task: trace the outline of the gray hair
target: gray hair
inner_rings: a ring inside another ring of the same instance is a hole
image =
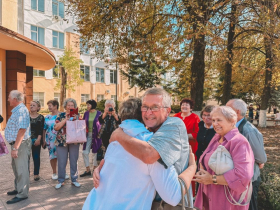
[[[203,113],[206,112],[211,113],[211,111],[216,107],[213,105],[209,105],[205,106],[202,110],[200,114],[201,118],[202,118]]]
[[[74,106],[74,108],[77,108],[77,104],[75,99],[71,98],[68,98],[64,100],[63,105],[63,106],[65,110],[68,102],[73,102]]]
[[[232,99],[228,102],[232,102],[232,104],[233,108],[240,111],[241,116],[245,116],[247,111],[247,104],[241,99]]]
[[[12,99],[16,99],[18,102],[23,102],[24,101],[24,97],[23,93],[17,90],[13,90],[10,92],[10,96]]]
[[[137,98],[129,98],[129,99],[121,103],[119,109],[119,114],[122,121],[128,119],[135,119],[141,122],[142,120],[142,115],[141,108],[142,102],[141,104],[141,99]]]
[[[113,101],[115,100],[110,99],[106,100],[105,104],[105,108],[107,104],[111,104],[114,108],[115,106],[115,102]]]
[[[213,115],[213,113],[220,112],[225,117],[227,121],[232,122],[235,124],[236,124],[237,120],[237,115],[236,113],[231,107],[227,106],[218,106],[214,108],[210,114],[211,118]]]
[[[171,101],[172,101],[169,93],[164,90],[165,89],[159,88],[151,88],[147,90],[142,97],[142,102],[143,102],[144,97],[148,95],[161,95],[163,99],[163,101],[162,102],[164,107],[166,107],[170,108],[171,106]]]

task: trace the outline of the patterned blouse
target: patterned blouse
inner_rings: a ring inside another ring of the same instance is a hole
[[[30,117],[31,131],[31,139],[37,139],[38,137],[38,135],[43,135],[44,121],[44,116],[40,114],[37,116],[39,117],[33,118]]]
[[[55,141],[55,145],[58,146],[67,146],[66,141],[66,122],[65,125],[58,131],[57,132],[56,140]],[[56,124],[62,121],[66,118],[66,113],[64,112],[60,112],[62,113],[59,113],[55,121]]]

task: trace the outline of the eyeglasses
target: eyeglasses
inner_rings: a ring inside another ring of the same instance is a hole
[[[204,114],[201,116],[206,117],[210,117],[210,115],[204,115]]]
[[[162,108],[167,108],[169,107],[159,106],[154,106],[150,107],[146,106],[141,106],[141,110],[142,112],[146,112],[150,109],[152,112],[156,112],[160,110]]]

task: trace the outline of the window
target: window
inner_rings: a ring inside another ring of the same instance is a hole
[[[60,69],[58,62],[56,62],[56,64],[54,68],[52,69],[53,71],[53,78],[59,78],[60,77],[59,72],[59,67]]]
[[[83,41],[84,40],[80,39],[80,53],[89,54],[89,50],[87,45],[86,43],[83,47]]]
[[[89,99],[89,94],[81,94],[81,103],[86,103]]]
[[[41,105],[41,107],[44,107],[44,92],[34,92],[33,95],[33,100],[35,101],[39,101]]]
[[[59,103],[60,101],[60,93],[54,93],[54,100],[58,101]]]
[[[80,67],[81,73],[82,71],[84,75],[81,75],[81,79],[84,79],[84,81],[90,81],[90,79],[89,66],[87,66],[81,65]]]
[[[44,28],[39,27],[31,25],[31,39],[43,45],[45,44],[44,42],[44,38],[45,32]]]
[[[59,17],[64,18],[64,6],[63,2],[58,1],[56,0],[52,0],[52,13],[55,17],[55,15],[57,16],[61,16]]]
[[[117,98],[116,95],[111,95],[111,99],[115,101],[116,101]]]
[[[64,49],[64,33],[59,32],[55,31],[52,31],[53,47],[55,48]]]
[[[45,71],[44,71],[33,69],[33,76],[44,77],[45,77]]]
[[[44,0],[31,0],[31,9],[34,10],[42,12],[44,12]]]
[[[104,100],[104,95],[101,95],[97,94],[97,102],[102,101],[100,100]]]
[[[104,69],[98,68],[96,68],[96,82],[100,82],[104,83]]]
[[[110,70],[110,83],[112,84],[116,84],[117,82],[117,71],[115,70]]]

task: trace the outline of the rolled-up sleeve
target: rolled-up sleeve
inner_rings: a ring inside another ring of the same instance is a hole
[[[180,184],[178,179],[178,175],[174,167],[175,166],[172,166],[166,169],[160,163],[156,162],[154,164],[148,165],[149,172],[156,189],[156,190],[162,199],[167,203],[173,206],[175,206],[180,202],[181,198],[181,189]]]
[[[245,191],[250,181],[253,176],[254,170],[254,156],[251,148],[250,147],[249,143],[243,141],[236,145],[234,149],[231,153],[234,165],[234,169],[231,170],[224,173],[224,177],[227,182],[230,189],[240,194]]]
[[[251,130],[251,131],[247,133],[244,135],[248,140],[250,144],[254,154],[254,156],[256,163],[264,163],[267,161],[267,157],[266,153],[264,149],[263,137],[261,133],[256,130]]]

